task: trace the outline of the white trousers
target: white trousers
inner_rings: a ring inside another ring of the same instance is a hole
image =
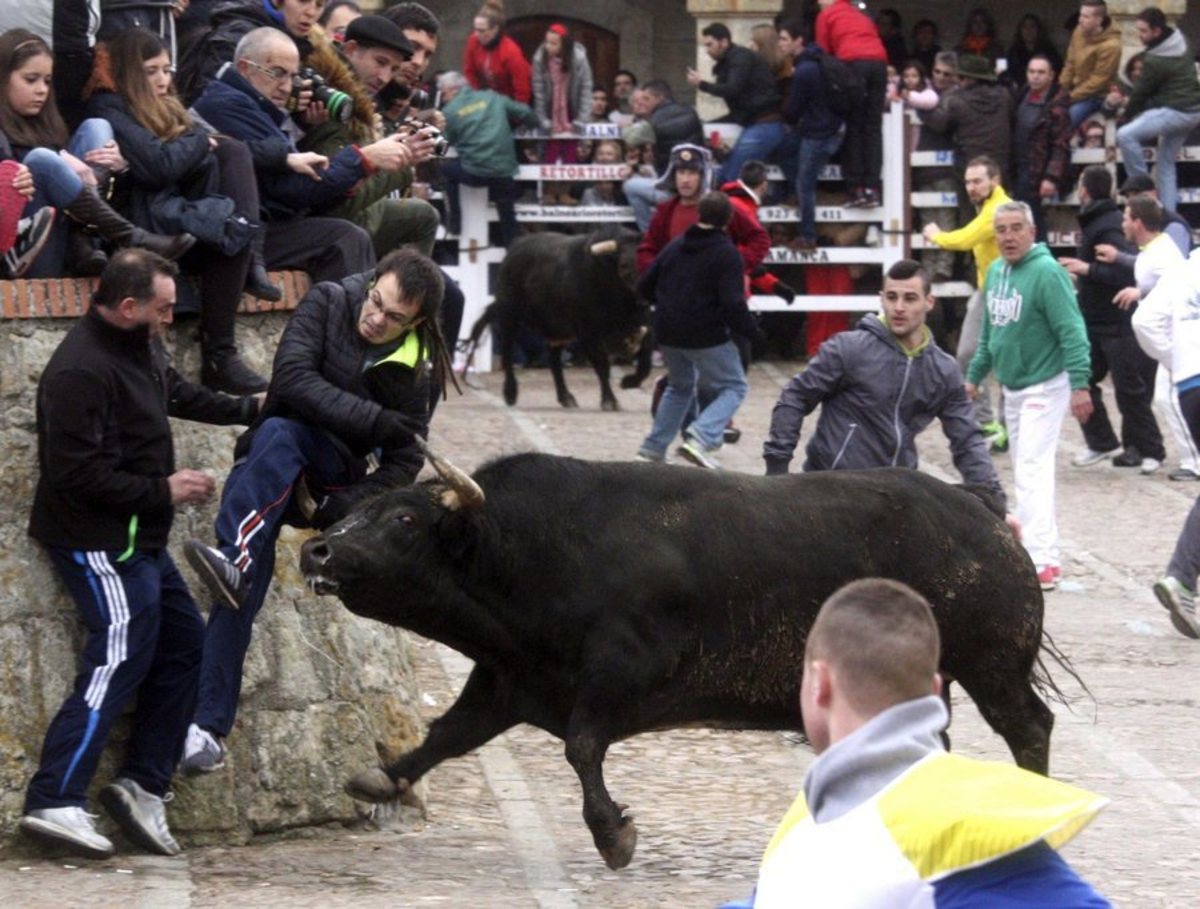
[[[1200,455],[1181,412],[1177,392],[1170,371],[1160,364],[1157,370],[1154,391],[1154,403],[1167,424],[1179,455],[1181,468],[1200,474]]]
[[[1022,526],[1023,543],[1038,570],[1060,564],[1056,518],[1055,456],[1062,425],[1069,407],[1071,391],[1068,374],[1063,372],[1048,381],[1020,389],[1004,388],[1004,403],[1014,475],[1016,498],[1016,515]]]

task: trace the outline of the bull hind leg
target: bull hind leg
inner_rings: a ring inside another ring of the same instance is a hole
[[[578,408],[578,402],[567,388],[564,377],[562,360],[563,348],[562,344],[551,344],[549,350],[549,363],[553,378],[558,402],[565,408]]]
[[[500,347],[500,352],[504,376],[503,394],[505,402],[508,406],[513,406],[517,403],[518,393],[518,386],[514,370],[514,356],[516,341],[516,329],[515,325],[505,323],[500,326],[497,339]]]
[[[583,818],[593,836],[594,844],[610,869],[617,870],[628,865],[636,848],[637,832],[631,817],[624,815],[625,806],[616,804],[609,793],[603,778],[603,762],[610,739],[599,734],[595,728],[579,723],[573,716],[566,738],[565,755],[580,780],[583,797]]]
[[[385,802],[404,795],[408,789],[430,770],[447,759],[460,756],[481,746],[523,720],[518,715],[508,694],[510,686],[491,671],[475,666],[458,698],[444,714],[432,723],[425,739],[420,745],[386,766],[368,769],[357,774],[346,783],[345,790],[351,797],[368,802]]]
[[[1054,722],[1053,712],[1038,695],[1027,678],[1014,685],[1009,679],[989,677],[985,680],[974,678],[969,682],[960,676],[958,680],[969,693],[988,725],[1005,740],[1017,764],[1022,768],[1045,775],[1049,774],[1050,737]]]
[[[581,341],[585,353],[590,361],[597,376],[601,387],[601,410],[613,412],[619,410],[619,404],[611,386],[609,357],[601,345],[597,341],[585,342]]]

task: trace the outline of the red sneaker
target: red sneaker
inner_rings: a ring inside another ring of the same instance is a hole
[[[1038,571],[1037,576],[1041,589],[1045,591],[1055,590],[1061,578],[1061,570],[1055,566],[1046,566]]]

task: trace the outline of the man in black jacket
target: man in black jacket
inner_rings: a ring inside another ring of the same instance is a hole
[[[728,121],[741,125],[742,131],[722,168],[719,185],[737,179],[742,165],[747,160],[768,160],[783,140],[786,132],[781,113],[781,97],[772,72],[764,57],[748,48],[733,44],[728,27],[722,23],[710,23],[701,33],[705,51],[715,62],[713,71],[716,82],[705,81],[695,69],[688,69],[687,82],[700,91],[721,98],[729,108]]]
[[[1107,243],[1120,252],[1137,252],[1122,230],[1123,213],[1112,197],[1113,177],[1104,165],[1089,165],[1082,173],[1078,184],[1080,236],[1078,256],[1058,259],[1076,279],[1079,304],[1091,348],[1091,375],[1089,389],[1093,405],[1092,416],[1080,425],[1088,448],[1071,461],[1075,467],[1086,467],[1101,462],[1120,447],[1160,461],[1166,457],[1162,437],[1151,408],[1157,363],[1140,348],[1131,326],[1132,308],[1121,308],[1113,302],[1119,292],[1135,284],[1133,268],[1126,263],[1101,261],[1096,255],[1096,246]],[[1103,403],[1100,383],[1109,373],[1122,420],[1120,441],[1116,436]]]
[[[430,381],[444,383],[449,362],[436,317],[444,289],[441,272],[431,260],[406,247],[383,258],[375,272],[317,285],[301,300],[279,343],[263,413],[253,429],[239,440],[236,463],[225,484],[216,525],[217,547],[189,540],[184,552],[216,600],[207,627],[197,710],[180,767],[183,773],[209,772],[223,766],[223,739],[232,730],[240,690],[243,660],[250,641],[253,622],[266,597],[273,571],[275,543],[284,521],[324,527],[343,517],[356,502],[386,488],[412,483],[424,462],[416,437],[428,434]],[[379,468],[368,475],[368,455],[377,455]]]
[[[111,856],[114,845],[95,829],[85,809],[87,792],[112,725],[133,698],[137,701],[126,758],[114,782],[100,791],[100,799],[131,841],[152,852],[173,856],[180,851],[167,826],[163,801],[183,746],[197,691],[205,624],[166,547],[176,505],[208,502],[216,488],[212,477],[196,469],[176,469],[168,415],[215,424],[250,423],[259,409],[257,397],[233,398],[184,381],[169,365],[159,337],[173,316],[176,266],[153,253],[131,247],[115,254],[102,275],[91,307],[54,352],[39,381],[37,404],[39,476],[28,532],[44,546],[89,629],[75,686],[48,728],[38,771],[28,786],[21,831],[87,857]]]
[[[747,381],[733,334],[761,340],[762,333],[746,305],[742,258],[726,230],[733,216],[733,205],[725,194],[711,191],[698,201],[698,221],[665,246],[638,283],[638,294],[655,305],[654,330],[668,369],[668,383],[650,429],[636,456],[641,460],[664,461],[668,446],[680,432],[701,385],[713,396],[684,431],[684,441],[676,453],[700,467],[717,468],[713,454],[723,442],[725,429],[748,392]]]
[[[670,197],[668,193],[658,190],[655,185],[668,168],[672,149],[679,144],[704,145],[703,126],[694,109],[675,100],[666,80],[652,80],[637,90],[638,103],[634,107],[638,117],[651,125],[655,139],[655,164],[656,176],[633,175],[623,182],[622,189],[634,211],[638,229],[644,232],[648,227],[656,206]]]

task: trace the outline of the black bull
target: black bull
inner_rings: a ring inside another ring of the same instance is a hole
[[[582,786],[585,820],[602,855],[613,869],[629,863],[637,831],[606,790],[601,767],[609,743],[643,732],[692,725],[745,729],[800,729],[798,686],[806,635],[822,602],[844,583],[870,575],[901,580],[930,600],[942,635],[941,669],[946,679],[960,682],[1022,767],[1047,773],[1053,715],[1032,686],[1047,682],[1041,670],[1043,599],[1031,562],[1002,519],[971,493],[909,470],[840,471],[772,478],[645,464],[593,463],[532,453],[492,461],[471,478],[430,454],[443,479],[383,494],[303,547],[302,568],[317,592],[337,593],[350,611],[433,638],[463,653],[476,664],[457,702],[431,726],[425,742],[382,769],[363,771],[346,786],[351,795],[375,802],[393,798],[439,763],[477,748],[518,723],[529,723],[561,738]]]
[[[495,299],[472,328],[470,340],[476,346],[486,327],[494,327],[505,374],[504,397],[507,404],[515,405],[519,391],[512,363],[518,332],[522,327],[544,337],[549,345],[549,361],[559,403],[564,407],[578,407],[577,401],[565,384],[562,363],[562,347],[576,339],[593,366],[601,386],[601,407],[609,412],[619,408],[610,383],[609,352],[632,356],[639,349],[649,321],[649,307],[637,297],[636,248],[640,238],[636,232],[616,226],[605,226],[585,236],[548,232],[528,235],[517,240],[509,250],[497,274]],[[637,372],[622,379],[622,387],[637,387],[650,371],[648,352],[639,358]]]

